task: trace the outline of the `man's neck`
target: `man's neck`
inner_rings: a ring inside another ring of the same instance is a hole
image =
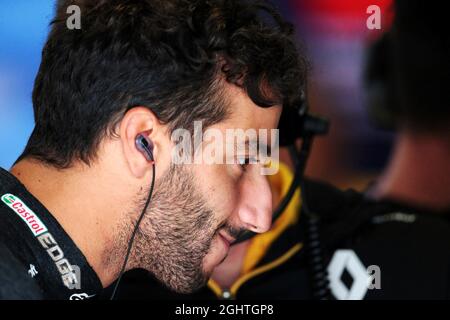
[[[119,270],[119,266],[122,262],[105,259],[107,248],[110,248],[113,240],[113,231],[119,216],[120,205],[115,203],[124,201],[111,190],[113,186],[103,183],[103,173],[99,170],[87,169],[83,167],[76,167],[65,170],[59,170],[43,165],[36,161],[25,159],[16,164],[11,170],[12,174],[48,209],[81,251],[105,287],[114,281]],[[104,203],[108,204],[106,208]]]
[[[435,211],[441,211],[450,209],[450,141],[449,137],[440,137],[436,135],[422,135],[410,133],[400,133],[396,143],[395,150],[391,160],[388,166],[371,195],[377,199],[391,199],[401,201],[414,206]]]

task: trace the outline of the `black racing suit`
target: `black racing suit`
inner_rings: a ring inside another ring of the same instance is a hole
[[[309,210],[320,217],[320,238],[323,249],[323,259],[330,281],[331,299],[448,299],[450,295],[450,228],[445,211],[439,214],[414,208],[392,201],[376,202],[366,198],[363,194],[349,190],[344,192],[326,184],[307,180],[305,186],[305,195]],[[179,295],[166,289],[144,270],[134,270],[125,274],[118,292],[118,298],[127,299],[312,299],[314,284],[312,258],[305,239],[305,215],[300,213],[298,223],[285,230],[267,250],[263,258],[251,273],[245,275],[230,288],[219,290],[210,285],[191,295]],[[370,288],[366,281],[369,275],[374,277]]]
[[[102,291],[101,282],[81,252],[63,229],[44,206],[12,175],[0,167],[0,299],[67,299],[74,300],[90,298],[94,297]]]

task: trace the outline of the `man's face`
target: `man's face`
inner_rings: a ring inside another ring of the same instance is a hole
[[[272,211],[271,192],[266,177],[261,174],[261,164],[241,165],[237,159],[256,158],[257,154],[251,152],[251,148],[241,148],[235,144],[230,147],[230,141],[226,139],[223,143],[224,148],[231,148],[234,161],[230,163],[230,153],[224,150],[223,162],[186,164],[172,164],[156,184],[150,207],[143,220],[134,246],[138,254],[136,264],[150,271],[162,282],[175,291],[189,293],[204,285],[215,267],[223,261],[227,255],[230,244],[245,230],[264,232],[270,228]],[[277,128],[282,107],[263,108],[256,106],[243,91],[230,85],[227,89],[232,100],[230,118],[209,128],[222,133],[225,138],[227,129],[242,129],[269,130]],[[217,143],[211,141],[202,143],[203,147],[211,143]],[[202,155],[206,156],[206,148]],[[270,130],[268,134],[270,145]]]

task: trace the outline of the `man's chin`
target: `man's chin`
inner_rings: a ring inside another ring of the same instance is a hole
[[[182,287],[180,286],[172,287],[168,287],[172,290],[178,293],[183,294],[190,294],[195,292],[201,289],[207,285],[207,283],[211,277],[215,268],[226,259],[226,256],[223,257],[222,260],[218,260],[217,257],[211,257],[209,253],[206,257],[205,255],[201,276],[200,274],[194,282],[189,286]],[[214,264],[212,260],[215,260]]]
[[[172,286],[167,284],[165,284],[169,289],[177,293],[182,294],[191,294],[196,292],[205,287],[210,277],[210,276],[206,277],[204,274],[203,277],[200,281],[200,277],[193,282],[188,285],[181,286],[179,285]]]
[[[198,272],[194,275],[193,270],[196,268],[192,265],[191,270],[182,276],[179,275],[175,276],[171,276],[167,274],[164,276],[161,274],[157,276],[164,285],[172,291],[182,294],[190,294],[199,290],[205,286],[212,275],[215,268],[226,259],[228,252],[228,247],[222,243],[223,241],[216,235],[211,242],[210,249],[208,253],[204,256],[201,267],[198,268]]]

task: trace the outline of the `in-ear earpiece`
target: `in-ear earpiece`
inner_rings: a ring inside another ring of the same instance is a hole
[[[152,141],[142,134],[139,134],[136,138],[135,143],[136,141],[136,148],[143,153],[143,154],[147,160],[152,162],[154,161],[153,152],[153,146],[154,148]]]

